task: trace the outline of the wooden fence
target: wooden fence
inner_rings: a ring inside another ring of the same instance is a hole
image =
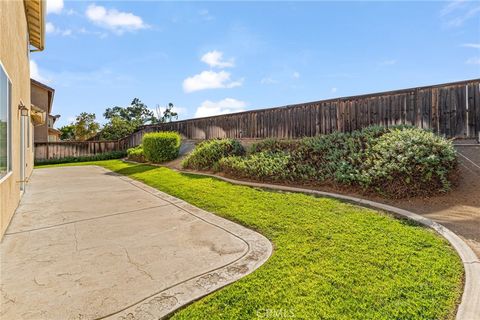
[[[335,131],[348,132],[372,125],[391,126],[401,124],[407,124],[431,130],[448,138],[480,138],[480,79],[357,96],[332,99],[260,110],[255,110],[230,114],[172,122],[163,124],[144,126],[134,133],[117,141],[49,142],[35,144],[35,160],[94,155],[107,152],[125,150],[141,143],[143,135],[148,132],[163,131],[177,131],[186,139],[200,140],[215,138],[259,139],[268,138],[298,138],[330,133]]]
[[[119,141],[72,141],[50,142],[35,142],[35,160],[58,159],[68,157],[91,156],[103,153],[125,150]]]
[[[158,131],[178,131],[184,138],[191,139],[231,138],[244,139],[281,138],[298,138],[330,133],[335,131],[348,132],[371,125],[391,126],[401,124],[406,124],[428,129],[449,138],[478,138],[480,131],[480,79],[422,87],[364,95],[332,99],[267,109],[179,121],[163,124],[146,126],[131,135],[120,140],[122,147],[126,148],[139,145],[144,133]]]

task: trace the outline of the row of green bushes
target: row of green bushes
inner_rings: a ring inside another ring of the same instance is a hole
[[[409,196],[424,195],[450,190],[456,169],[457,161],[456,153],[451,142],[428,131],[406,126],[400,126],[388,128],[373,126],[350,133],[336,133],[297,140],[286,140],[268,139],[255,144],[246,152],[236,140],[228,139],[207,141],[200,144],[183,162],[183,166],[190,169],[222,171],[232,176],[251,179],[286,183],[331,184],[360,188],[366,191],[373,191],[389,197],[398,198]]]
[[[181,144],[181,138],[179,134],[175,132],[156,132],[145,134],[142,139],[142,144],[136,147],[127,150],[127,155],[129,160],[140,162],[145,162],[160,163],[172,160],[178,157]]]
[[[149,133],[144,135],[141,145],[131,148],[126,151],[117,151],[88,156],[69,157],[40,160],[35,160],[35,165],[60,164],[64,163],[79,162],[96,161],[116,159],[127,157],[131,160],[139,162],[147,162],[159,163],[172,160],[178,157],[178,155],[181,143],[181,138],[179,134],[175,132],[156,132],[154,133]]]
[[[117,159],[124,158],[128,154],[124,151],[116,151],[112,152],[105,153],[89,156],[67,157],[62,158],[58,158],[39,160],[35,160],[35,165],[59,164],[65,163],[76,162],[96,161],[105,160]]]

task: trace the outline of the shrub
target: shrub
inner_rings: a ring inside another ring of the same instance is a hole
[[[411,128],[404,129],[394,129],[380,137],[377,142],[368,152],[368,156],[361,175],[361,184],[372,187],[378,192],[393,197],[403,197],[411,195],[426,195],[433,192],[449,191],[456,170],[457,162],[456,152],[451,142],[430,132]]]
[[[181,143],[181,138],[179,134],[175,132],[155,132],[145,134],[142,140],[143,149],[145,158],[149,161],[155,163],[159,163],[175,159],[178,155]]]
[[[141,145],[131,148],[130,147],[127,151],[127,155],[128,159],[133,161],[140,162],[145,162],[145,158],[143,148],[144,147],[140,144]]]
[[[279,152],[288,152],[296,148],[298,142],[294,140],[283,140],[271,138],[263,140],[252,145],[249,150],[249,153],[268,152],[274,153]]]
[[[276,153],[260,152],[245,157],[233,156],[220,159],[218,166],[223,171],[238,176],[251,178],[253,177],[262,180],[285,180],[290,178],[288,168],[291,156],[285,153],[280,152]]]
[[[285,140],[267,139],[252,146],[247,157],[228,157],[219,162],[220,169],[231,175],[247,178],[265,180],[306,182],[311,183],[326,183],[353,186],[394,198],[429,194],[450,190],[456,171],[456,153],[451,142],[430,132],[409,126],[397,126],[388,128],[373,126],[349,133],[336,133],[297,140]]]
[[[115,152],[110,152],[89,156],[70,157],[49,159],[39,160],[35,160],[35,165],[60,164],[63,163],[81,162],[92,161],[96,161],[116,159],[122,158],[126,156],[126,151],[113,151]]]
[[[377,143],[378,138],[390,130],[386,128],[378,126],[371,126],[359,131],[354,131],[350,133],[341,133],[337,132],[325,135],[303,139],[299,142],[298,147],[294,152],[295,156],[295,161],[308,164],[315,168],[316,172],[313,178],[317,181],[327,181],[344,184],[355,184],[359,176],[359,170],[368,156],[368,150]]]
[[[243,147],[237,140],[231,139],[215,139],[213,140],[209,140],[202,142],[196,146],[194,150],[183,160],[182,165],[185,168],[204,170],[217,169],[218,162],[221,158],[231,156],[239,156],[245,154],[245,151]]]

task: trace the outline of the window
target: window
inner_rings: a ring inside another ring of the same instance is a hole
[[[11,171],[11,83],[8,78],[6,73],[0,63],[0,179],[6,175],[7,173]]]

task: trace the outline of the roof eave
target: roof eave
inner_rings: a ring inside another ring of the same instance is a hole
[[[29,38],[29,44],[37,49],[32,51],[43,51],[45,46],[45,0],[24,0],[25,10],[28,28]]]

